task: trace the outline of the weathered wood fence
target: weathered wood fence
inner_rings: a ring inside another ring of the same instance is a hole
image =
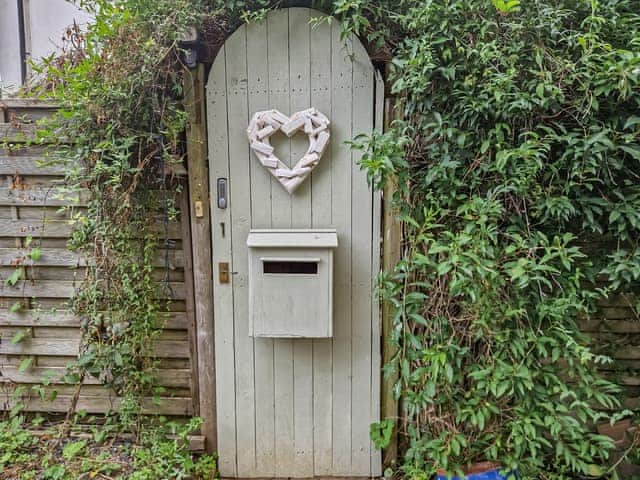
[[[611,356],[615,362],[608,365],[602,366],[601,370],[613,381],[623,388],[623,395],[622,402],[625,409],[640,410],[640,319],[636,310],[638,298],[635,294],[620,294],[604,300],[600,302],[600,311],[590,320],[581,322],[581,329],[593,337],[595,350]]]
[[[68,301],[84,277],[88,261],[67,248],[67,242],[73,227],[69,219],[73,212],[84,208],[87,199],[80,195],[72,198],[62,190],[65,171],[64,164],[42,164],[48,158],[46,146],[35,140],[36,120],[51,113],[56,106],[28,100],[0,100],[0,406],[0,410],[12,408],[18,402],[23,402],[25,411],[66,412],[76,386],[64,383],[63,376],[67,365],[78,355],[81,332],[80,319],[68,312]],[[169,279],[173,296],[164,329],[155,345],[159,361],[158,381],[166,390],[157,406],[150,398],[145,401],[147,412],[175,416],[198,415],[196,360],[193,338],[193,297],[189,222],[187,208],[180,221],[169,223],[169,236],[176,244],[169,252]],[[87,377],[81,388],[77,409],[93,413],[103,413],[118,407],[119,398],[95,378]],[[41,383],[44,377],[52,382],[46,389],[58,392],[54,400],[43,398],[30,387]],[[162,250],[157,257],[158,280],[162,279],[165,256]],[[21,269],[21,278],[14,286],[6,281],[17,269]],[[37,258],[30,258],[29,253],[36,244],[41,253]],[[20,342],[12,341],[17,334],[25,337]],[[180,206],[184,209],[186,198],[180,198]],[[23,360],[31,357],[31,361],[20,366]],[[18,386],[27,387],[19,389],[20,395],[14,395]],[[10,143],[9,148],[2,148],[3,143]]]

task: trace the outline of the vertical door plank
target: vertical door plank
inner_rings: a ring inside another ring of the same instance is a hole
[[[275,477],[275,431],[274,384],[273,339],[265,338],[254,338],[254,344],[256,443],[256,471],[259,476]],[[268,53],[264,50],[267,43],[267,21],[258,23],[254,22],[247,25],[247,51],[249,102],[249,115],[251,116],[256,112],[270,109],[268,90]],[[251,186],[250,191],[252,207],[251,228],[271,228],[271,174],[260,163],[254,155],[250,154]]]
[[[313,477],[313,382],[312,339],[298,339],[293,341],[294,391],[294,441],[295,453],[293,477]],[[290,99],[291,111],[296,112],[310,107],[310,11],[304,8],[293,8],[289,13],[290,84],[291,88]],[[311,228],[311,205],[312,193],[311,182],[309,178],[293,193],[292,210],[292,228]],[[291,140],[291,161],[294,165],[307,151],[309,144],[307,135],[299,131]]]
[[[288,9],[270,11],[267,17],[267,50],[269,73],[269,103],[271,107],[279,110],[287,116],[292,114],[290,103],[289,48],[288,30],[289,26],[288,19],[289,13]],[[276,178],[271,178],[272,204],[272,219],[274,228],[291,228],[291,222],[292,198]],[[271,142],[275,149],[276,155],[291,168],[290,141],[285,135],[279,133],[271,137]]]
[[[294,470],[295,450],[293,410],[294,410],[293,371],[293,339],[275,338],[274,343],[274,376],[275,398],[275,439],[276,477],[289,477]]]
[[[237,427],[237,461],[239,477],[248,477],[254,475],[256,463],[255,440],[255,424],[253,339],[249,336],[248,325],[248,259],[246,242],[250,228],[251,208],[249,191],[251,182],[249,169],[250,151],[246,135],[248,121],[247,61],[246,26],[242,26],[226,41],[229,149],[230,162],[229,205],[233,212],[231,227],[231,235],[233,255],[232,274],[235,339],[235,352]]]
[[[314,474],[320,476],[329,476],[332,472],[332,459],[333,455],[332,438],[333,395],[332,374],[332,339],[313,339],[314,441]],[[333,121],[331,81],[331,27],[329,23],[323,22],[311,29],[310,38],[311,62],[310,60],[311,104]],[[327,148],[320,162],[311,174],[312,192],[312,228],[325,228],[332,225],[331,218],[332,197],[331,193],[332,165],[331,148]],[[331,124],[330,128],[333,135],[335,127]],[[335,143],[335,135],[331,141]],[[316,16],[315,10],[311,15]]]
[[[289,476],[294,469],[295,447],[293,413],[294,409],[293,362],[293,341],[289,339],[274,339],[274,377],[275,399],[275,440],[276,476]],[[277,10],[269,13],[267,18],[269,77],[269,97],[270,105],[290,116],[289,40],[289,10]],[[275,179],[272,182],[272,228],[291,228],[291,197]],[[285,164],[290,165],[290,141],[281,135],[270,137],[277,153]]]
[[[249,107],[249,117],[259,111],[269,110],[273,108],[269,100],[269,73],[267,45],[267,21],[253,22],[247,25],[247,64]],[[271,182],[273,177],[269,172],[258,160],[254,154],[250,152],[251,187],[250,191],[252,208],[252,228],[271,228]]]
[[[218,372],[216,379],[216,396],[219,467],[222,476],[237,476],[236,457],[236,431],[234,341],[232,289],[230,284],[221,285],[218,281],[218,262],[231,262],[231,241],[229,230],[223,238],[220,226],[222,222],[230,230],[231,220],[231,209],[219,210],[215,201],[215,195],[211,195],[212,229],[212,247],[214,262],[214,277],[215,359]],[[226,47],[222,46],[209,76],[207,87],[208,119],[208,136],[210,168],[210,191],[215,192],[217,178],[229,178],[229,156],[227,122],[226,59]]]
[[[330,129],[332,135],[330,142],[335,143],[332,106],[331,71],[331,58],[332,45],[331,26],[326,20],[311,27],[310,36],[310,73],[311,105],[326,115],[331,122]],[[327,147],[320,162],[311,174],[311,181],[313,194],[312,203],[312,224],[314,228],[327,228],[331,223],[331,212],[332,198],[331,191],[332,169],[332,149]],[[323,18],[327,15],[319,15],[314,11],[311,16]]]
[[[332,132],[331,145],[333,173],[332,178],[332,222],[337,231],[339,244],[334,257],[334,323],[333,356],[333,474],[339,476],[349,476],[351,472],[351,376],[351,224],[351,152],[345,142],[352,139],[352,119],[351,114],[352,92],[352,42],[350,38],[344,42],[340,41],[341,26],[336,22],[332,22]]]
[[[372,193],[367,184],[366,175],[358,164],[362,155],[360,151],[352,151],[352,204],[352,265],[351,285],[352,299],[351,305],[352,313],[351,346],[352,384],[351,412],[352,418],[351,440],[352,456],[352,475],[370,475],[371,459],[369,432],[369,424],[371,417],[371,380],[372,374],[371,353],[372,313],[371,309],[372,275]],[[369,133],[373,130],[374,104],[374,70],[362,45],[357,39],[352,43],[354,48],[353,65],[353,95],[352,110],[353,136],[363,133]]]
[[[380,272],[381,262],[381,250],[382,200],[380,191],[375,191],[373,196],[372,255],[372,277],[374,281],[374,286],[372,300],[372,342],[371,346],[372,358],[372,369],[371,402],[372,406],[370,423],[374,423],[380,421],[381,397],[380,392],[382,370],[381,359],[381,308],[379,296],[375,291],[375,280]],[[384,118],[384,81],[380,72],[375,71],[375,105],[374,128],[378,131],[382,131]],[[382,460],[381,451],[374,446],[371,441],[371,476],[378,477],[382,475]]]
[[[290,114],[310,107],[310,39],[309,10],[304,8],[294,8],[289,10],[289,44],[290,76]],[[311,182],[309,177],[299,186],[291,196],[292,202],[292,228],[311,228],[311,197],[312,193]],[[307,135],[303,132],[299,132],[291,138],[291,166],[294,166],[307,151],[309,144]]]

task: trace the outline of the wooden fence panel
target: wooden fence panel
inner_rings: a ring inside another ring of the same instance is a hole
[[[73,394],[73,386],[66,384],[64,378],[65,366],[78,357],[82,321],[68,310],[68,300],[80,286],[91,260],[67,249],[66,244],[73,229],[66,207],[82,208],[87,205],[88,192],[70,194],[64,187],[65,164],[51,162],[53,156],[38,140],[36,121],[56,110],[54,105],[21,99],[0,100],[0,410],[12,408],[17,401],[22,401],[27,411],[50,412],[66,412]],[[184,219],[169,224],[169,238],[175,241],[175,247],[168,252],[170,285],[172,293],[171,312],[164,315],[164,329],[154,344],[156,354],[160,359],[158,367],[158,383],[167,390],[157,406],[150,398],[145,403],[145,412],[181,416],[197,414],[197,379],[194,374],[193,307],[187,312],[188,296],[193,290],[187,280],[191,277],[190,264],[182,247],[191,243],[187,211]],[[84,380],[77,409],[97,414],[118,408],[119,400],[115,393],[101,386],[99,379],[91,377]],[[28,388],[47,378],[58,394],[54,401],[44,401]],[[161,250],[154,261],[159,282],[164,275],[165,251]],[[23,269],[22,278],[13,286],[5,281],[19,267]],[[27,238],[40,247],[40,256],[30,259]],[[27,386],[22,398],[14,398],[13,392],[20,385]],[[24,340],[12,343],[11,339],[21,331],[25,336]],[[30,367],[21,369],[20,365],[24,358],[31,358]],[[15,313],[11,308],[17,301],[22,305]],[[186,204],[179,197],[176,203],[182,207]],[[158,232],[162,233],[162,225],[158,223]]]

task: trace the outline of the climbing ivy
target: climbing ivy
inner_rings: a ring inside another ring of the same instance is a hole
[[[362,164],[378,187],[393,179],[398,188],[393,201],[405,228],[402,260],[381,279],[382,292],[395,307],[393,339],[399,351],[385,372],[399,374],[394,394],[402,401],[399,425],[405,452],[402,470],[412,477],[427,478],[438,469],[459,473],[472,462],[487,460],[518,471],[523,479],[565,479],[580,476],[616,475],[605,468],[613,447],[611,439],[593,433],[592,424],[615,419],[620,406],[618,388],[598,375],[597,366],[611,360],[597,354],[579,328],[581,320],[592,318],[601,299],[639,290],[640,186],[640,11],[637,2],[622,0],[534,0],[530,1],[436,0],[421,2],[359,2],[344,0],[342,8],[374,24],[386,8],[400,34],[389,39],[398,43],[392,63],[391,90],[402,101],[391,129],[358,145],[367,151]],[[388,428],[396,419],[388,419],[373,428],[374,437],[382,446],[389,441]]]
[[[56,146],[69,167],[67,181],[71,188],[91,191],[87,212],[76,212],[73,217],[75,227],[70,246],[91,259],[87,277],[73,299],[73,310],[81,317],[83,339],[79,359],[67,378],[79,382],[87,375],[96,376],[123,398],[119,416],[122,426],[130,429],[138,426],[146,397],[156,398],[163,392],[155,383],[154,341],[163,327],[163,312],[168,311],[170,304],[164,299],[172,297],[167,257],[170,247],[169,224],[177,218],[176,194],[180,186],[172,171],[184,161],[183,136],[186,118],[182,103],[182,76],[185,69],[178,40],[190,28],[199,25],[204,7],[198,0],[158,1],[126,1],[86,0],[79,4],[96,15],[86,34],[70,28],[73,39],[62,56],[49,59],[40,69],[40,86],[63,107],[45,133],[55,138],[72,138],[71,146]]]

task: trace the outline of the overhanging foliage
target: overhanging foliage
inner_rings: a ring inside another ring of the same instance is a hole
[[[472,461],[491,460],[519,471],[523,478],[556,479],[603,474],[612,442],[591,432],[591,423],[606,421],[619,404],[617,387],[597,376],[596,365],[610,360],[594,355],[577,322],[593,315],[600,297],[638,288],[640,117],[640,17],[636,1],[532,1],[438,0],[410,3],[394,19],[402,32],[393,62],[393,92],[402,98],[402,109],[391,131],[371,138],[363,165],[379,186],[395,176],[398,187],[395,203],[405,224],[406,241],[403,260],[383,278],[383,291],[396,307],[395,339],[400,350],[392,366],[401,374],[396,393],[402,400],[401,428],[406,437],[405,473],[422,478],[441,468],[456,473]],[[351,12],[375,22],[382,9],[350,4]]]

